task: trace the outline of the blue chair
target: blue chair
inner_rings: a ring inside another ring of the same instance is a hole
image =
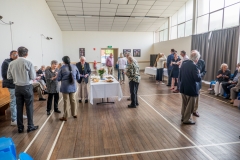
[[[9,152],[16,158],[14,159],[17,159],[16,150],[15,144],[14,143],[11,138],[2,137],[1,139],[0,137],[0,152],[10,153]]]
[[[3,160],[17,160],[15,156],[13,155],[11,151],[5,151],[7,152],[3,151],[0,151],[0,159]]]
[[[22,160],[33,160],[33,158],[29,155],[27,153],[21,152],[19,155],[19,159]]]

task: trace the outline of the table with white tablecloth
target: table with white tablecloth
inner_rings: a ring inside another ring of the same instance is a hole
[[[144,73],[150,75],[156,76],[157,68],[155,67],[146,67]],[[168,77],[167,69],[165,68],[164,67],[163,75],[167,77]]]
[[[93,99],[96,98],[105,98],[114,97],[118,97],[118,101],[120,101],[123,95],[122,96],[122,92],[120,84],[113,76],[113,82],[107,82],[104,80],[99,80],[99,82],[94,82],[90,81],[89,86],[89,99],[91,104],[93,104]]]

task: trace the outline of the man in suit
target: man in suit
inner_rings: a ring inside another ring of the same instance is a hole
[[[198,68],[200,72],[201,78],[203,78],[207,71],[205,69],[205,61],[203,59],[199,59],[196,65],[197,65],[197,69]],[[198,117],[200,116],[198,112],[197,111],[198,107],[199,95],[196,100],[196,102],[194,108],[193,115],[197,117]],[[201,90],[202,82],[203,81],[200,81],[199,86],[199,91]],[[192,52],[198,52],[197,50],[193,50]]]
[[[171,86],[171,80],[172,80],[171,76],[172,66],[169,64],[171,64],[171,60],[172,60],[174,56],[173,56],[175,52],[175,50],[173,49],[171,49],[171,53],[172,54],[168,55],[167,60],[167,66],[168,78],[168,82],[167,86]]]
[[[192,125],[196,123],[190,119],[193,112],[196,101],[199,94],[199,82],[201,82],[201,77],[200,72],[196,65],[200,57],[200,56],[199,52],[195,51],[192,51],[189,60],[184,61],[181,67],[180,74],[180,82],[181,80],[180,87],[180,92],[182,96],[182,117],[181,121],[185,124]]]
[[[76,63],[76,65],[79,71],[81,76],[79,80],[78,79],[79,87],[79,96],[80,98],[79,103],[82,103],[83,95],[82,91],[83,93],[84,91],[84,95],[85,103],[88,103],[88,96],[87,85],[89,76],[91,73],[91,69],[89,65],[89,63],[87,63],[85,57],[83,56],[80,57],[80,62]]]
[[[41,80],[43,80],[46,84],[45,73],[45,67],[43,64],[40,69],[36,72],[37,74],[37,76],[41,76]]]

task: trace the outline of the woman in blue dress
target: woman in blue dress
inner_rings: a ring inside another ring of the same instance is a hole
[[[172,79],[171,90],[174,90],[175,88],[175,79],[177,84],[178,82],[179,68],[179,67],[181,60],[178,55],[176,51],[174,54],[174,57],[171,61],[171,66],[173,67],[171,75]]]

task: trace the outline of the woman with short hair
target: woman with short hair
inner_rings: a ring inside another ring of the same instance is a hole
[[[64,105],[63,117],[59,119],[62,121],[67,121],[67,119],[69,115],[69,106],[71,109],[71,115],[75,118],[77,118],[77,105],[76,101],[75,94],[77,90],[76,80],[80,80],[80,75],[78,70],[76,66],[71,64],[70,59],[68,56],[64,56],[62,59],[64,64],[60,69],[58,75],[58,81],[62,81],[61,82],[60,92],[62,92]],[[68,102],[70,102],[70,105],[68,105]]]
[[[175,51],[174,56],[174,57],[171,61],[172,70],[171,75],[172,79],[171,90],[174,90],[175,88],[175,79],[177,84],[178,82],[179,68],[180,63],[179,63],[181,60],[178,55],[177,52],[178,51]]]
[[[120,80],[120,84],[124,84],[125,80],[124,70],[125,70],[127,62],[126,58],[123,56],[123,53],[120,53],[120,57],[117,62],[119,70],[120,77],[119,75]]]
[[[166,61],[166,55],[165,57],[164,53],[159,53],[159,54],[156,60],[157,71],[156,76],[156,84],[159,84],[161,81],[161,84],[164,84],[162,81],[163,74],[164,64]]]
[[[134,61],[133,57],[129,56],[128,59],[128,64],[126,74],[129,80],[129,84],[131,96],[131,104],[127,106],[129,107],[127,108],[135,108],[139,105],[138,102],[137,91],[138,93],[138,87],[140,82],[141,76],[140,78],[139,67]]]
[[[50,115],[50,112],[52,108],[52,101],[54,97],[54,112],[59,113],[61,113],[62,112],[58,110],[59,92],[59,86],[57,78],[58,72],[58,67],[57,69],[58,63],[56,60],[52,60],[54,61],[51,61],[51,67],[45,70],[45,74],[47,89],[48,94],[47,107],[47,115]]]
[[[218,96],[219,94],[223,95],[223,92],[222,83],[227,82],[229,81],[231,74],[230,70],[228,70],[228,65],[226,63],[222,63],[224,64],[221,64],[220,70],[218,72],[216,77],[217,79],[217,81],[214,88],[215,95]]]

